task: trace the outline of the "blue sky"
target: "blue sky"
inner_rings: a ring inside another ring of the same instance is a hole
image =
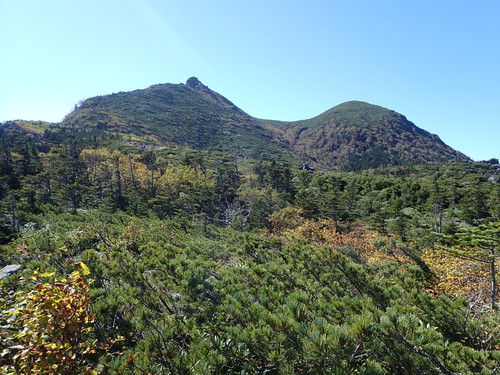
[[[15,119],[59,121],[81,100],[93,96],[148,87],[153,84],[185,82],[190,76],[196,76],[205,84],[226,97],[252,116],[280,120],[297,120],[313,117],[344,101],[361,100],[400,112],[418,126],[439,135],[444,142],[476,160],[500,157],[500,2],[496,0],[426,0],[416,1],[386,0],[312,0],[308,1],[256,0],[85,0],[0,0],[0,121]]]

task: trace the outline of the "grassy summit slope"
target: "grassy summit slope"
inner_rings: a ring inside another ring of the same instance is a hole
[[[165,84],[155,85],[143,90],[138,90],[91,98],[86,100],[62,122],[64,126],[87,127],[97,127],[105,130],[144,137],[163,143],[173,143],[198,149],[207,149],[227,152],[236,156],[259,158],[266,158],[272,155],[285,157],[286,151],[277,141],[273,140],[270,132],[259,125],[256,120],[238,108],[227,99],[211,90],[193,77],[184,84]]]
[[[358,101],[350,101],[339,105],[311,119],[292,122],[273,122],[269,125],[274,128],[278,137],[289,143],[296,154],[310,159],[319,166],[330,169],[357,170],[393,165],[419,164],[450,160],[466,162],[469,158],[443,143],[439,137],[418,127],[398,113],[382,107]]]

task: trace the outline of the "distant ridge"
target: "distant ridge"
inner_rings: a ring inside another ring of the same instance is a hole
[[[246,113],[222,95],[210,89],[195,77],[190,77],[185,84],[159,84],[143,89],[94,97],[83,101],[57,126],[84,129],[95,129],[124,136],[135,141],[224,152],[238,157],[268,160],[272,159],[305,163],[315,167],[333,170],[353,171],[381,167],[451,161],[471,161],[468,157],[448,146],[437,136],[418,127],[401,114],[382,107],[359,101],[351,101],[340,104],[311,119],[287,122],[257,119]],[[32,122],[17,122],[2,126],[3,132],[22,131],[31,132],[38,137],[44,132]]]

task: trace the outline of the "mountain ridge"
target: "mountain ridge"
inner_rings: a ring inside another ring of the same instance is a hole
[[[348,101],[335,106],[319,115],[309,119],[290,122],[274,122],[278,137],[288,141],[296,151],[309,156],[319,166],[335,169],[335,165],[342,165],[344,170],[358,170],[383,166],[417,164],[429,162],[440,162],[449,160],[466,161],[470,160],[467,156],[446,145],[438,136],[418,127],[401,114],[383,107],[360,101]]]
[[[258,119],[248,114],[222,95],[204,85],[197,77],[191,77],[184,83],[175,84],[169,83],[152,85],[147,88],[88,98],[79,103],[75,108],[59,125],[64,128],[95,129],[124,135],[135,140],[206,150],[220,151],[238,157],[268,160],[296,161],[331,170],[359,170],[379,167],[449,161],[471,161],[468,157],[448,146],[436,135],[418,127],[401,114],[383,107],[359,101],[350,101],[339,104],[312,118],[298,121],[285,121]]]

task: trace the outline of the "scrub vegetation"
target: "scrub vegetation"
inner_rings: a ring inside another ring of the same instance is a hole
[[[101,98],[107,114],[95,111],[95,98],[82,103],[61,125],[15,121],[3,124],[0,145],[0,266],[20,264],[21,270],[0,280],[0,373],[9,374],[498,374],[500,353],[497,277],[500,234],[500,191],[498,162],[428,162],[396,163],[375,168],[311,168],[280,142],[262,146],[269,129],[237,124],[214,141],[203,135],[217,131],[196,118],[192,130],[199,138],[146,122],[140,114],[125,121],[109,108],[119,105],[131,112],[142,102],[115,103],[109,98]],[[211,143],[246,136],[252,132],[264,138],[253,138],[257,145],[238,154]],[[237,111],[232,104],[193,80],[175,90],[200,91],[211,103],[216,102]],[[178,120],[188,112],[171,109],[156,112],[151,106],[152,115]],[[373,116],[386,116],[381,108]],[[152,86],[150,95],[161,95]],[[87,121],[95,126],[80,125]]]

